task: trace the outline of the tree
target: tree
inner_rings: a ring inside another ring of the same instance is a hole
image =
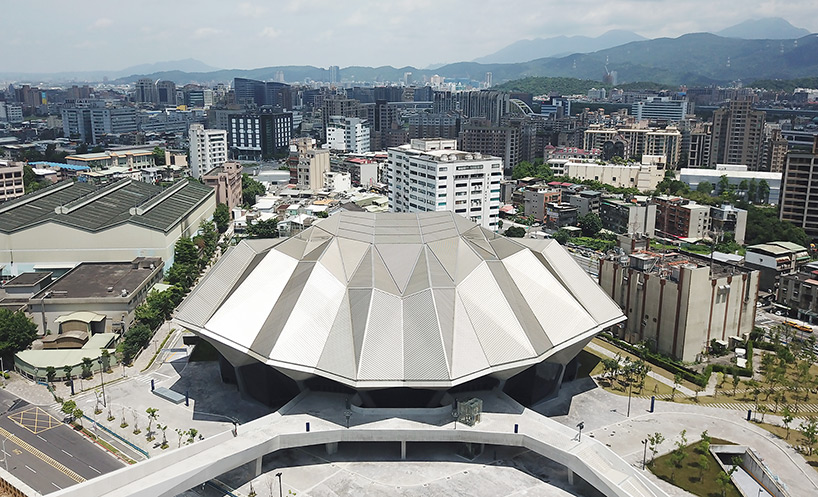
[[[658,447],[664,442],[665,438],[661,433],[655,431],[655,433],[647,437],[648,443],[648,447],[652,454],[650,464],[654,464],[653,463],[658,452]]]
[[[174,249],[174,264],[192,265],[194,266],[198,265],[199,254],[195,245],[191,239],[187,237],[181,237],[176,243]]]
[[[677,373],[674,375],[673,382],[673,388],[671,394],[671,400],[672,402],[675,398],[675,394],[682,381],[682,377],[681,374]]]
[[[61,411],[67,415],[71,417],[73,417],[74,412],[77,407],[76,402],[72,400],[67,400],[69,401],[64,401],[62,404]]]
[[[274,218],[266,220],[257,220],[252,224],[248,224],[247,229],[247,233],[250,238],[262,239],[267,238],[277,238],[279,234],[277,227],[277,220]]]
[[[738,386],[740,382],[741,381],[737,371],[733,369],[732,374],[733,396],[734,398],[736,395],[736,391]]]
[[[763,203],[767,203],[769,199],[770,189],[769,184],[763,179],[759,181],[757,189],[757,197],[759,202]]]
[[[179,287],[184,292],[190,289],[199,274],[197,266],[188,264],[180,264],[174,263],[169,270],[166,279],[168,284]]]
[[[818,420],[814,417],[809,417],[806,421],[799,423],[799,429],[803,438],[803,442],[808,451],[808,455],[813,455],[814,447],[818,441]]]
[[[92,370],[93,362],[91,358],[85,357],[82,360],[82,378],[88,378],[92,376]]]
[[[166,165],[165,150],[157,146],[153,149],[152,154],[154,158],[155,164],[156,166]]]
[[[749,202],[757,202],[757,189],[758,185],[755,178],[751,178],[748,184],[747,191],[747,195],[746,197]]]
[[[789,439],[790,425],[794,418],[790,409],[788,405],[785,405],[782,409],[781,416],[782,414],[782,421],[785,426],[786,432],[786,439]]]
[[[37,325],[21,311],[12,311],[4,308],[0,310],[0,356],[9,356],[27,348],[37,336]]]
[[[75,408],[72,414],[74,418],[74,419],[78,421],[80,425],[81,428],[82,426],[82,418],[84,414],[84,412],[79,408]]]
[[[66,382],[70,381],[72,374],[73,370],[73,366],[67,365],[63,367],[64,377],[66,381]]]
[[[713,184],[707,181],[701,181],[697,186],[696,190],[697,192],[709,195],[712,193],[713,189]]]
[[[561,228],[554,233],[553,238],[561,245],[565,245],[571,237],[569,231]]]
[[[230,220],[230,212],[227,205],[223,203],[219,203],[216,208],[213,215],[213,220],[219,233],[225,233],[229,226]]]
[[[154,438],[151,431],[151,427],[153,422],[158,420],[158,408],[149,408],[145,409],[148,416],[149,422],[147,430],[148,438],[149,441],[153,440]]]
[[[709,468],[709,454],[701,454],[698,461],[699,471],[699,481],[701,481],[703,477],[703,473]]]
[[[727,176],[725,175],[721,175],[719,180],[718,183],[718,193],[721,194],[727,192],[729,188],[729,181]]]
[[[46,370],[46,374],[47,382],[53,384],[54,381],[56,376],[57,372],[56,368],[52,366],[47,366]]]
[[[591,212],[579,218],[578,223],[584,236],[590,237],[594,237],[602,228],[601,220],[598,214]]]
[[[723,471],[720,471],[717,477],[717,482],[721,489],[721,493],[722,497],[726,495],[727,488],[731,483],[731,475]]]
[[[256,203],[256,197],[264,195],[266,192],[265,186],[261,183],[255,180],[247,174],[242,174],[242,202],[246,207],[250,207]]]
[[[507,228],[503,234],[503,235],[507,237],[522,238],[526,235],[526,231],[524,228],[517,226],[512,226]]]

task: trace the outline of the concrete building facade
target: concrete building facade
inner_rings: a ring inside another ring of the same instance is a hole
[[[303,153],[299,154],[299,160],[297,168],[297,184],[299,188],[317,191],[322,189],[324,185],[324,177],[325,173],[330,172],[330,154],[328,150],[307,150]]]
[[[452,211],[490,230],[496,230],[499,216],[500,198],[500,183],[503,177],[503,162],[501,158],[457,150],[457,142],[453,140],[431,140],[415,139],[409,144],[389,149],[387,181],[389,186],[389,207],[394,212]]]
[[[781,220],[788,221],[804,229],[806,233],[812,237],[818,237],[818,188],[814,185],[818,184],[818,136],[816,136],[813,143],[812,152],[791,151],[787,155],[783,175],[779,216]]]
[[[715,168],[716,164],[737,164],[746,165],[750,171],[761,170],[766,116],[765,112],[753,110],[752,101],[748,100],[732,100],[724,107],[714,111],[710,153],[708,167]]]
[[[603,228],[618,234],[643,234],[649,237],[653,237],[656,223],[656,204],[649,202],[627,202],[622,200],[605,198],[601,201],[599,213]]]
[[[370,132],[369,125],[363,119],[340,116],[331,116],[326,131],[328,148],[332,150],[358,154],[366,153],[370,151]]]
[[[227,161],[220,166],[212,169],[203,176],[202,180],[206,185],[214,188],[216,192],[216,202],[225,204],[231,210],[242,205],[242,166],[239,162]]]
[[[24,177],[24,163],[18,162],[0,161],[0,202],[2,202],[22,196],[25,192]]]
[[[206,172],[224,163],[228,158],[228,142],[226,130],[212,129],[205,129],[202,124],[191,124],[189,131],[189,144],[191,177],[198,179]]]
[[[756,304],[759,286],[759,272],[731,264],[713,263],[708,258],[686,253],[657,254],[637,252],[622,260],[600,259],[599,284],[620,306],[628,318],[620,333],[622,338],[632,343],[647,342],[652,349],[680,360],[693,362],[705,352],[712,340],[728,341],[733,336],[744,337],[752,331],[755,323]]]

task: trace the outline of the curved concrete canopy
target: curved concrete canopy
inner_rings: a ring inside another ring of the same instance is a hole
[[[244,241],[227,253],[181,305],[176,320],[193,331],[239,353],[272,366],[292,376],[316,374],[356,388],[385,388],[390,387],[447,388],[485,375],[524,368],[591,337],[604,328],[625,319],[620,310],[555,241],[503,238],[450,211],[406,214],[341,213],[324,220],[297,235],[282,241]]]

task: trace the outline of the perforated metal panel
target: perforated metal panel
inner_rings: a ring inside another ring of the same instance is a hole
[[[378,381],[391,380],[400,380],[404,378],[404,369],[402,319],[402,307],[400,297],[375,290],[372,297],[372,305],[359,362],[358,378],[362,380]]]
[[[352,380],[356,379],[357,363],[356,349],[354,341],[349,297],[347,293],[343,298],[334,322],[323,348],[317,366],[320,370]]]
[[[448,377],[449,371],[441,335],[436,318],[435,309],[431,290],[426,290],[403,299],[403,320],[404,376],[406,380],[433,380]]]

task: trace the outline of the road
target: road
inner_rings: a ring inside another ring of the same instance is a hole
[[[11,473],[42,494],[49,493],[95,477],[122,467],[124,463],[103,450],[40,407],[25,403],[6,391],[0,390],[0,402],[4,410],[10,406],[14,408],[0,416],[0,435],[3,439],[2,448],[5,461],[3,463]]]

